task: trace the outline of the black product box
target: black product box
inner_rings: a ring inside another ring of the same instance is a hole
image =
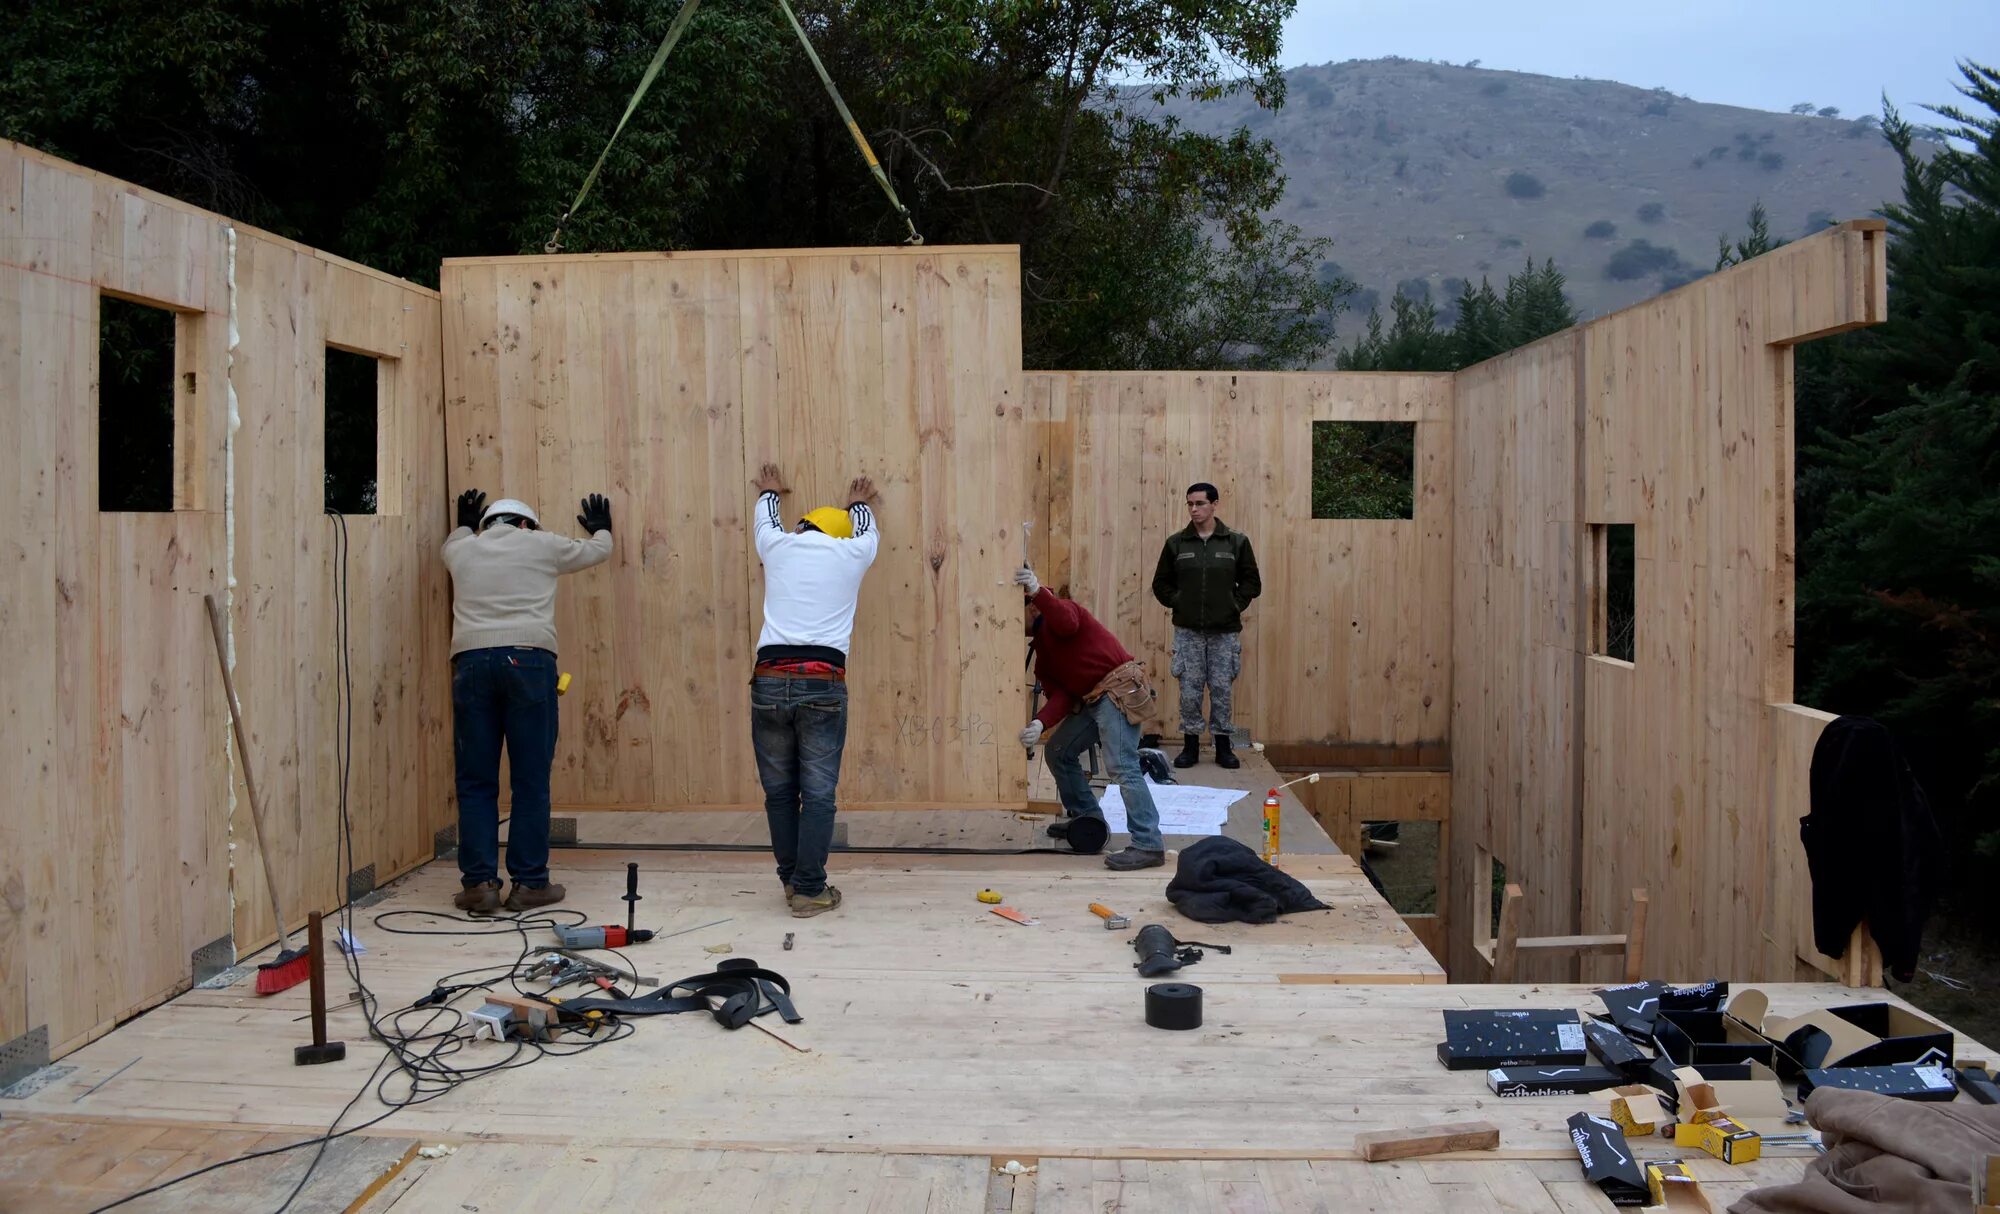
[[[1958,1090],[1951,1071],[1941,1066],[1920,1066],[1909,1063],[1870,1067],[1842,1067],[1808,1070],[1800,1081],[1799,1094],[1802,1101],[1814,1090],[1824,1087],[1871,1091],[1893,1097],[1926,1102],[1946,1102],[1955,1099]]]
[[[1884,1002],[1829,1008],[1830,1012],[1879,1039],[1876,1043],[1840,1059],[1837,1065],[1844,1067],[1873,1067],[1901,1063],[1950,1068],[1954,1061],[1955,1039],[1949,1030],[1908,1009]]]
[[[1654,1039],[1661,1054],[1681,1066],[1758,1062],[1774,1067],[1776,1051],[1771,1041],[1728,1014],[1720,1011],[1666,1011],[1657,1018],[1654,1028]]]
[[[1491,1010],[1443,1011],[1447,1039],[1437,1045],[1437,1057],[1448,1069],[1459,1070],[1517,1066],[1585,1064],[1587,1057],[1579,1013],[1573,1009]]]
[[[1958,1070],[1958,1085],[1976,1102],[1989,1105],[2000,1104],[2000,1086],[1984,1067],[1968,1067]]]
[[[1633,1080],[1643,1080],[1652,1062],[1652,1056],[1641,1048],[1609,1021],[1593,1018],[1583,1021],[1583,1030],[1589,1052],[1605,1066]]]
[[[1641,1080],[1659,1092],[1668,1111],[1675,1112],[1678,1108],[1678,1085],[1673,1073],[1678,1064],[1663,1053],[1653,1059]],[[1699,1068],[1704,1079],[1711,1081],[1749,1080],[1757,1077],[1751,1065],[1744,1064],[1708,1064]]]
[[[1656,1017],[1663,1011],[1706,1011],[1719,1010],[1728,991],[1727,982],[1713,981],[1685,986],[1675,986],[1656,980],[1597,989],[1595,993],[1604,1003],[1614,1023],[1629,1036],[1641,1042],[1651,1041]]]
[[[1650,1201],[1650,1191],[1642,1167],[1627,1144],[1622,1130],[1614,1121],[1588,1113],[1578,1113],[1568,1118],[1567,1125],[1586,1179],[1599,1188],[1614,1206],[1644,1206]]]
[[[1625,1081],[1625,1076],[1602,1067],[1592,1066],[1561,1066],[1557,1067],[1513,1067],[1495,1068],[1487,1072],[1487,1084],[1494,1094],[1503,1097],[1586,1094],[1618,1086]]]

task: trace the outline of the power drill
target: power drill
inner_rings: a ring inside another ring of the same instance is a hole
[[[573,927],[552,926],[559,944],[563,947],[573,949],[614,949],[651,940],[655,934],[652,930],[630,928],[614,925]]]
[[[614,949],[649,941],[656,935],[652,930],[634,928],[636,903],[643,898],[637,893],[638,867],[637,863],[627,863],[627,890],[622,899],[628,903],[628,924],[623,927],[612,925],[569,927],[551,924],[560,946],[573,949]]]

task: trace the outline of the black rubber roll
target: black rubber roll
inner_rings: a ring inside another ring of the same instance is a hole
[[[1108,838],[1108,826],[1104,819],[1093,815],[1070,818],[1067,840],[1073,850],[1081,854],[1095,854],[1102,850]]]
[[[1186,1030],[1198,1028],[1202,1025],[1201,987],[1184,983],[1159,983],[1147,987],[1145,993],[1145,1021],[1152,1027],[1171,1030]]]

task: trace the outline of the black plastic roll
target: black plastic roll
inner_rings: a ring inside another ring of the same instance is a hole
[[[1145,1021],[1152,1027],[1171,1030],[1188,1030],[1198,1028],[1202,1025],[1201,987],[1184,983],[1159,983],[1147,987],[1145,994]]]
[[[1108,838],[1108,825],[1103,818],[1092,815],[1069,818],[1068,841],[1073,851],[1082,854],[1096,854],[1102,850]]]

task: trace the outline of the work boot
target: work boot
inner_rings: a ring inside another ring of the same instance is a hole
[[[515,882],[510,891],[505,902],[506,909],[517,912],[533,910],[560,902],[564,899],[566,892],[564,885],[552,883],[539,887],[528,887]]]
[[[1126,871],[1163,866],[1165,861],[1165,851],[1148,851],[1129,846],[1123,850],[1106,857],[1104,863],[1107,868],[1118,871]]]
[[[1215,761],[1218,766],[1225,769],[1235,769],[1240,768],[1241,762],[1233,753],[1230,734],[1216,734],[1215,739]]]
[[[1070,832],[1071,819],[1067,817],[1059,817],[1047,825],[1045,832],[1048,837],[1059,840],[1067,840]]]
[[[788,904],[794,892],[794,888],[791,883],[787,882],[783,884],[783,895]]]
[[[1184,734],[1184,747],[1182,751],[1173,761],[1173,767],[1184,769],[1191,767],[1197,764],[1199,760],[1199,734],[1193,733]]]
[[[812,917],[834,909],[841,904],[841,892],[829,883],[819,895],[808,896],[795,893],[789,896],[789,903],[792,916],[800,918]]]
[[[475,914],[493,914],[501,908],[500,882],[495,880],[477,884],[464,886],[453,898],[454,906],[459,910]]]

